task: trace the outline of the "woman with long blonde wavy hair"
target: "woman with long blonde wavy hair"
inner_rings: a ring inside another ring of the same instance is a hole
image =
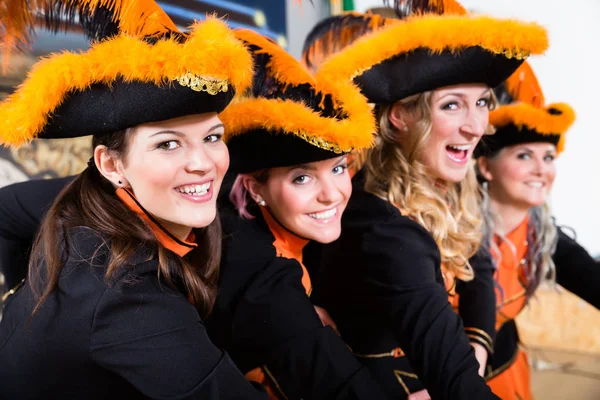
[[[342,233],[339,240],[321,248],[319,282],[315,286],[315,301],[329,311],[345,341],[370,369],[390,398],[423,398],[450,399],[495,398],[481,376],[483,371],[472,349],[482,347],[485,357],[492,344],[493,318],[488,314],[485,329],[467,325],[481,314],[477,308],[485,307],[493,313],[494,300],[491,260],[486,263],[488,282],[487,300],[464,312],[465,326],[448,301],[461,286],[457,282],[473,281],[480,274],[473,269],[480,261],[468,259],[474,256],[485,258],[486,254],[476,254],[482,240],[478,192],[471,156],[481,137],[489,131],[489,112],[496,102],[491,89],[509,76],[528,54],[543,51],[547,44],[546,32],[538,25],[463,15],[421,15],[402,21],[372,23],[373,16],[353,13],[331,24],[333,34],[324,35],[328,40],[336,38],[336,31],[345,37],[344,24],[360,23],[374,30],[327,59],[317,69],[316,78],[326,79],[348,71],[375,108],[380,130],[374,148],[355,160],[359,169],[353,179],[353,193],[342,220]],[[512,37],[516,36],[526,39],[517,46]]]

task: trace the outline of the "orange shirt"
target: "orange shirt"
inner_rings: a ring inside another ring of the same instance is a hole
[[[500,288],[496,288],[497,298],[497,308],[496,331],[507,321],[514,319],[523,308],[526,302],[526,296],[524,268],[528,248],[527,239],[528,226],[529,218],[527,217],[511,232],[506,236],[504,241],[495,235],[494,239],[499,249],[499,255],[492,251],[492,255],[497,263],[497,268],[495,276],[497,282]],[[514,247],[515,253],[506,241],[507,239]]]

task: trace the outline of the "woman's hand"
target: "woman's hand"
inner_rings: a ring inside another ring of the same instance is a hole
[[[335,323],[329,314],[325,309],[318,306],[314,306],[315,310],[317,313],[324,327],[325,326],[331,326],[339,336],[339,332]]]
[[[484,377],[486,362],[487,364],[488,353],[484,346],[480,344],[476,343],[471,343],[471,344],[475,351],[475,356],[477,360],[479,363],[479,367],[478,372],[481,377]]]
[[[429,395],[428,391],[425,389],[422,390],[414,393],[413,393],[408,396],[407,400],[431,400],[431,398]]]

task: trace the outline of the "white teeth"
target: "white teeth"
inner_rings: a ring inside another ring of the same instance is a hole
[[[449,147],[455,150],[460,151],[468,150],[472,147],[469,145],[450,145],[447,147]]]
[[[204,195],[208,192],[209,188],[210,190],[211,182],[207,182],[207,183],[200,185],[193,185],[181,187],[174,189],[181,193],[195,195]]]
[[[322,212],[316,213],[312,213],[308,214],[310,217],[318,220],[322,220],[331,218],[336,215],[337,211],[337,207]]]
[[[528,181],[527,186],[534,188],[541,188],[543,187],[543,183],[541,182],[529,182]]]

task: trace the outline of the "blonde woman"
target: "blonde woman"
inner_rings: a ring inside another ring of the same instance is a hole
[[[371,370],[391,398],[453,398],[495,398],[479,374],[480,366],[474,355],[460,318],[452,309],[447,296],[455,291],[455,280],[472,281],[474,273],[468,259],[476,253],[481,241],[479,218],[470,212],[477,208],[476,179],[470,162],[475,146],[488,130],[488,114],[495,101],[491,89],[509,76],[529,53],[543,51],[547,45],[546,31],[536,25],[480,17],[424,15],[390,24],[364,37],[325,61],[316,74],[317,78],[332,78],[334,74],[354,70],[355,80],[375,107],[379,123],[379,133],[375,146],[367,155],[353,181],[353,194],[342,220],[342,233],[339,240],[323,248],[321,271],[316,296],[320,305],[328,310],[346,342]],[[477,337],[486,337],[485,332],[473,331]],[[512,37],[524,39],[517,46]]]
[[[497,129],[496,135],[483,139],[478,148],[477,166],[482,179],[487,199],[484,203],[485,229],[487,241],[496,262],[497,300],[496,327],[498,331],[493,360],[487,367],[486,377],[493,392],[505,400],[532,399],[527,355],[519,346],[518,330],[514,320],[530,299],[541,282],[558,283],[596,307],[600,309],[600,265],[574,240],[555,225],[547,201],[556,173],[555,159],[563,151],[566,132],[575,119],[574,111],[565,103],[545,105],[542,91],[531,68],[525,63],[497,92],[502,101],[507,103],[491,113],[491,121]]]

